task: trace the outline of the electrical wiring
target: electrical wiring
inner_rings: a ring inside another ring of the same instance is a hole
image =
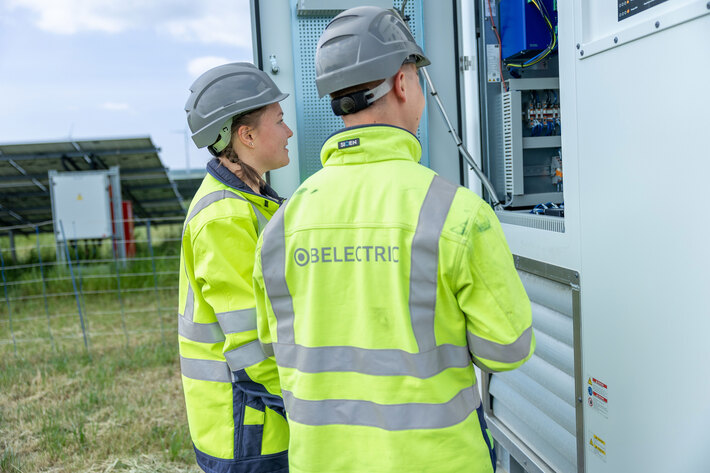
[[[557,44],[557,36],[551,23],[549,15],[544,4],[541,0],[530,0],[538,10],[542,16],[550,32],[550,36],[551,38],[550,43],[547,48],[537,55],[527,61],[520,63],[506,63],[506,66],[510,68],[524,68],[529,67],[538,63],[548,56],[553,51]]]
[[[488,191],[488,195],[491,205],[495,210],[499,210],[510,203],[507,199],[505,203],[499,201],[496,192],[492,184],[487,176],[483,172],[469,152],[451,123],[438,93],[435,88],[432,80],[428,73],[426,66],[422,66],[419,70],[424,79],[429,92],[442,115],[450,135],[454,141],[459,152],[464,159],[480,180],[484,188]],[[403,0],[401,10],[393,10],[400,18],[407,26],[407,20],[402,16],[407,0]]]
[[[408,2],[408,0],[403,0],[400,11],[400,17],[404,19],[405,17],[405,13],[404,13],[406,5]]]

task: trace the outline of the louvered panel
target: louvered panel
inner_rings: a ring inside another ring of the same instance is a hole
[[[579,446],[577,436],[580,429],[575,390],[575,347],[574,290],[579,295],[578,276],[574,272],[522,258],[515,257],[521,279],[530,299],[536,340],[536,348],[533,357],[518,370],[491,374],[484,388],[487,415],[491,421],[493,435],[501,440],[504,448],[508,447],[532,460],[529,464],[538,465],[533,471],[551,471],[564,473],[577,471]]]

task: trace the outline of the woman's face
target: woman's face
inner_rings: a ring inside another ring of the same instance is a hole
[[[253,140],[254,145],[255,163],[250,163],[261,175],[265,172],[283,167],[289,163],[288,148],[287,150],[288,139],[294,134],[286,124],[283,119],[283,112],[279,103],[274,103],[267,106],[259,119],[257,126],[252,131]]]

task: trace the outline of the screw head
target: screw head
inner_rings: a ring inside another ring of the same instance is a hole
[[[583,56],[584,55],[584,51],[582,49],[580,52],[580,56]]]
[[[660,27],[660,22],[658,21],[655,22],[655,27],[658,28]]]
[[[618,43],[619,39],[618,41],[618,37],[614,37],[614,42],[615,44]]]
[[[709,1],[706,5],[707,9],[710,10],[710,3]]]
[[[577,50],[578,49],[579,50],[581,46],[578,42],[576,45]],[[709,4],[710,6],[710,1]]]

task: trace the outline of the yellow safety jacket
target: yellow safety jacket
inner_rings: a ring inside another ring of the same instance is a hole
[[[208,472],[233,472],[258,473],[287,471],[288,426],[285,417],[274,361],[265,356],[257,339],[252,278],[255,247],[260,230],[283,201],[267,186],[266,195],[257,195],[228,170],[213,159],[208,165],[208,172],[191,203],[183,229],[179,284],[179,346],[182,376],[189,427],[199,466]]]
[[[535,343],[531,323],[531,308],[497,218],[489,205],[467,189],[455,186],[419,164],[421,146],[415,135],[396,127],[375,125],[347,128],[328,138],[320,154],[324,168],[305,181],[268,224],[258,245],[254,274],[258,335],[266,353],[274,353],[290,429],[289,460],[291,473],[493,472],[495,459],[484,419],[473,363],[486,370],[502,371],[517,368],[533,354]]]

